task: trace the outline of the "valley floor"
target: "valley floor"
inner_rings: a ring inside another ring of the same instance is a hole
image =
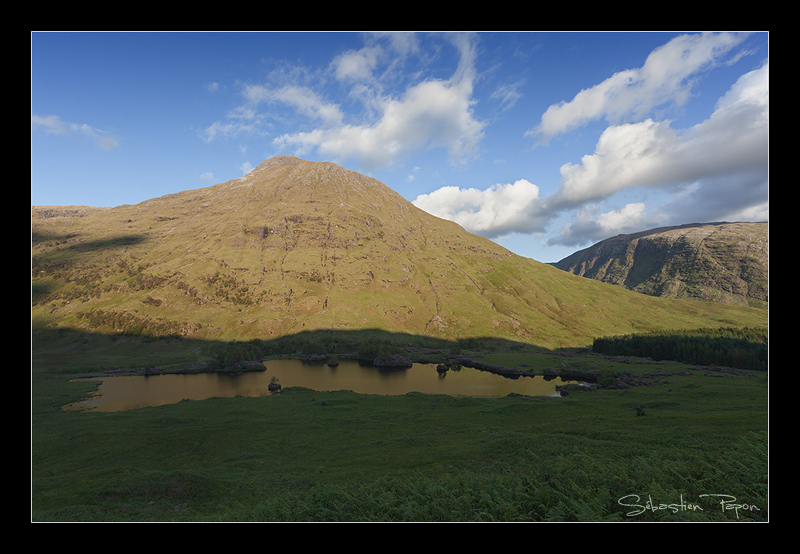
[[[84,365],[48,355],[34,356],[32,388],[32,521],[433,521],[768,522],[768,379],[767,372],[735,371],[634,358],[613,358],[581,351],[559,353],[500,351],[481,355],[486,362],[506,366],[525,364],[535,372],[554,366],[589,367],[608,374],[629,376],[628,386],[573,392],[562,398],[470,398],[411,393],[400,396],[359,395],[348,391],[325,392],[288,388],[271,397],[212,399],[113,413],[65,412],[60,406],[87,396],[93,385],[69,380]]]

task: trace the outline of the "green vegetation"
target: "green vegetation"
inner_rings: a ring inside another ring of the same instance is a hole
[[[768,374],[764,371],[717,371],[669,360],[689,343],[666,337],[665,361],[656,361],[654,342],[619,357],[590,350],[595,337],[638,336],[599,344],[598,349],[638,344],[640,334],[686,329],[766,328],[768,310],[720,303],[650,297],[516,256],[496,244],[421,211],[381,183],[337,166],[282,156],[267,161],[241,179],[117,208],[33,208],[32,213],[32,392],[31,396],[32,520],[37,521],[738,521],[765,521],[768,516]],[[281,387],[279,395],[256,398],[220,398],[113,413],[81,413],[61,409],[92,394],[98,381],[75,379],[131,373],[247,371],[271,356],[313,357],[335,365],[337,359],[356,358],[388,364],[415,361],[496,371],[584,379],[594,385],[562,391],[563,398],[506,397],[484,399],[426,395],[382,396]],[[633,516],[632,495],[669,505],[685,500],[704,509],[649,509]],[[725,494],[754,509],[721,510],[719,499],[706,494]],[[744,364],[739,353],[729,364]]]
[[[768,517],[767,373],[738,371],[718,375],[686,364],[604,356],[582,349],[554,351],[490,339],[456,343],[378,332],[344,335],[311,333],[269,342],[224,345],[184,339],[107,336],[35,329],[32,382],[32,520],[39,521],[766,521]],[[416,394],[390,397],[288,388],[271,397],[213,399],[114,413],[67,412],[61,406],[87,396],[95,383],[70,381],[72,377],[103,374],[125,367],[150,367],[158,361],[164,370],[178,370],[206,358],[211,352],[240,352],[246,357],[287,345],[349,350],[377,341],[396,346],[411,345],[430,356],[460,354],[505,366],[526,366],[541,374],[549,368],[591,369],[633,385],[572,393],[562,398],[462,398]],[[721,499],[706,494],[729,494],[747,508],[722,510]],[[684,508],[637,509],[650,499],[657,504],[685,504]]]
[[[648,333],[594,339],[593,351],[610,355],[648,357],[658,360],[673,360],[689,364],[706,365],[717,365],[749,370],[767,371],[768,359],[768,333],[766,329],[732,328],[720,328]]]

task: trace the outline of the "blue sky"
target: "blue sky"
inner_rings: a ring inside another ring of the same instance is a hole
[[[523,256],[551,263],[607,237],[658,226],[711,221],[768,221],[769,33],[580,32],[374,33],[349,32],[133,33],[31,33],[31,205],[118,206],[238,178],[272,155],[291,154],[313,161],[331,161],[378,179],[420,207],[497,242]]]

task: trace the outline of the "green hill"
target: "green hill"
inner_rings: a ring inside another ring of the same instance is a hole
[[[648,295],[719,302],[762,308],[768,308],[768,223],[741,222],[696,224],[659,228],[633,234],[621,235],[607,239],[567,257],[552,265],[574,274],[621,286]]]
[[[497,337],[548,347],[590,345],[594,337],[667,329],[766,325],[766,310],[715,303],[652,297],[575,275],[512,253],[488,240],[465,232],[460,226],[424,213],[379,181],[329,163],[314,163],[283,155],[264,162],[243,178],[115,208],[39,207],[32,208],[32,318],[35,326],[113,333],[188,337],[206,340],[270,339],[306,331],[378,329],[441,338]]]

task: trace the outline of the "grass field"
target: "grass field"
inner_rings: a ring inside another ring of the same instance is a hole
[[[401,521],[696,521],[747,522],[768,520],[768,373],[731,371],[634,358],[611,358],[584,351],[546,352],[521,348],[475,354],[488,363],[510,366],[524,364],[537,373],[555,366],[593,368],[607,375],[625,376],[637,386],[570,393],[562,398],[472,398],[424,395],[382,396],[288,388],[274,397],[213,399],[114,413],[63,412],[61,406],[85,397],[94,385],[69,379],[132,363],[167,366],[191,363],[199,356],[199,345],[184,341],[78,337],[65,332],[35,336],[32,378],[32,521]]]

